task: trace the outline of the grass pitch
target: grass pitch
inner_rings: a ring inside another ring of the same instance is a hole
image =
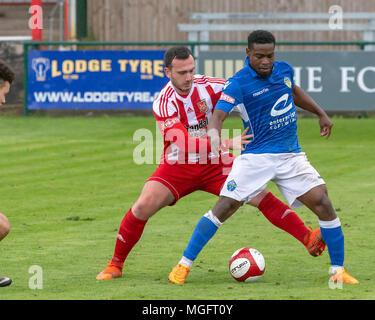
[[[0,300],[51,300],[93,299],[152,300],[216,300],[335,299],[354,300],[375,298],[374,243],[375,215],[375,119],[350,119],[334,118],[334,130],[329,140],[320,137],[317,119],[299,119],[300,142],[310,161],[326,181],[331,199],[341,220],[345,237],[346,252],[345,265],[348,271],[361,282],[356,286],[344,285],[342,289],[330,289],[328,285],[329,257],[326,251],[322,257],[312,258],[297,240],[273,226],[254,208],[245,206],[223,225],[197,258],[185,285],[177,286],[168,282],[167,277],[172,267],[178,262],[196,224],[203,214],[215,204],[217,197],[199,191],[179,201],[177,205],[163,209],[148,222],[141,240],[128,257],[122,278],[111,281],[96,281],[95,277],[111,258],[119,225],[124,215],[137,198],[145,182],[155,169],[157,164],[135,165],[132,154],[139,142],[133,143],[133,135],[138,128],[146,128],[155,135],[154,118],[31,118],[0,118],[0,209],[11,221],[11,233],[0,244],[0,275],[13,278],[13,285],[0,289]],[[264,254],[266,262],[266,272],[260,281],[253,283],[238,283],[231,278],[228,269],[229,258],[235,250],[245,246],[254,247]],[[306,208],[295,210],[307,225],[318,227],[317,217]],[[241,128],[240,120],[236,118],[226,120],[226,128]],[[281,197],[272,182],[269,187],[274,194]],[[157,156],[155,145],[154,160]]]

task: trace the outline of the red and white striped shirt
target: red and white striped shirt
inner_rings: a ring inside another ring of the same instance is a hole
[[[191,137],[198,138],[205,138],[207,126],[212,115],[215,105],[219,99],[226,80],[219,78],[214,78],[201,75],[195,75],[192,87],[189,94],[185,97],[179,95],[174,88],[171,81],[163,88],[158,97],[153,104],[153,112],[164,138],[164,152],[163,156],[165,160],[173,161],[181,159],[182,153],[185,161],[194,162],[198,162],[201,157],[200,153],[187,153],[187,151],[182,151],[176,144],[166,139],[165,135],[169,129],[183,125]],[[209,153],[208,158],[212,158],[213,154]]]

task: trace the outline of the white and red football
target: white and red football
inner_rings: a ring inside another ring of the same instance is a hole
[[[246,247],[238,250],[233,253],[229,262],[229,270],[231,274],[234,279],[240,282],[251,282],[256,281],[261,278],[265,271],[265,260],[262,254],[258,250],[251,248]]]

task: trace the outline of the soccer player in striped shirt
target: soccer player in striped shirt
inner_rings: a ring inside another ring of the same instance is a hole
[[[113,257],[104,270],[97,275],[96,279],[103,280],[121,277],[124,262],[130,252],[141,236],[148,219],[165,206],[172,206],[181,198],[197,190],[201,190],[218,196],[231,167],[233,158],[226,150],[248,143],[251,136],[246,134],[246,129],[241,136],[225,142],[224,150],[220,157],[215,156],[210,150],[210,144],[206,137],[207,126],[225,83],[224,79],[213,78],[194,74],[194,59],[189,49],[182,47],[174,47],[166,51],[164,60],[166,76],[171,80],[163,89],[153,105],[153,110],[156,120],[164,138],[164,150],[160,165],[147,181],[138,199],[125,216],[120,225]],[[272,224],[296,237],[308,250],[311,255],[316,256],[320,255],[325,248],[325,244],[318,229],[314,231],[309,230],[295,213],[286,205],[276,198],[268,190],[263,190],[260,194],[253,198],[250,204],[258,208]]]
[[[242,206],[265,189],[269,181],[273,181],[293,208],[305,205],[317,216],[322,236],[327,246],[331,262],[331,273],[330,282],[337,283],[359,284],[358,280],[351,276],[344,268],[344,238],[339,217],[337,216],[329,198],[325,182],[319,174],[311,165],[299,144],[297,133],[297,124],[296,105],[305,110],[315,114],[318,118],[321,136],[329,137],[333,125],[327,114],[318,106],[316,102],[293,82],[294,70],[288,63],[281,61],[274,61],[275,39],[271,32],[257,29],[248,36],[247,56],[245,66],[229,79],[217,104],[208,128],[208,134],[213,152],[218,155],[220,143],[220,133],[223,123],[234,107],[239,108],[244,127],[251,127],[251,132],[254,136],[252,141],[246,145],[240,156],[236,158],[215,206],[201,218],[184,253],[183,259],[172,271],[169,278],[173,283],[184,283],[193,262],[208,241],[212,238],[219,226]]]
[[[0,106],[6,102],[5,96],[9,93],[12,82],[14,81],[15,75],[12,69],[4,62],[0,60]],[[9,233],[10,227],[9,221],[6,216],[0,213],[0,241],[4,239],[7,235]],[[4,287],[10,285],[12,281],[9,277],[0,277],[0,287]]]

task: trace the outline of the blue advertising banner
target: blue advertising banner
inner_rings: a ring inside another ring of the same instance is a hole
[[[164,73],[163,57],[165,51],[37,51],[33,50],[28,52],[28,110],[62,109],[105,109],[109,110],[130,109],[151,109],[153,101],[164,86],[169,80]]]

